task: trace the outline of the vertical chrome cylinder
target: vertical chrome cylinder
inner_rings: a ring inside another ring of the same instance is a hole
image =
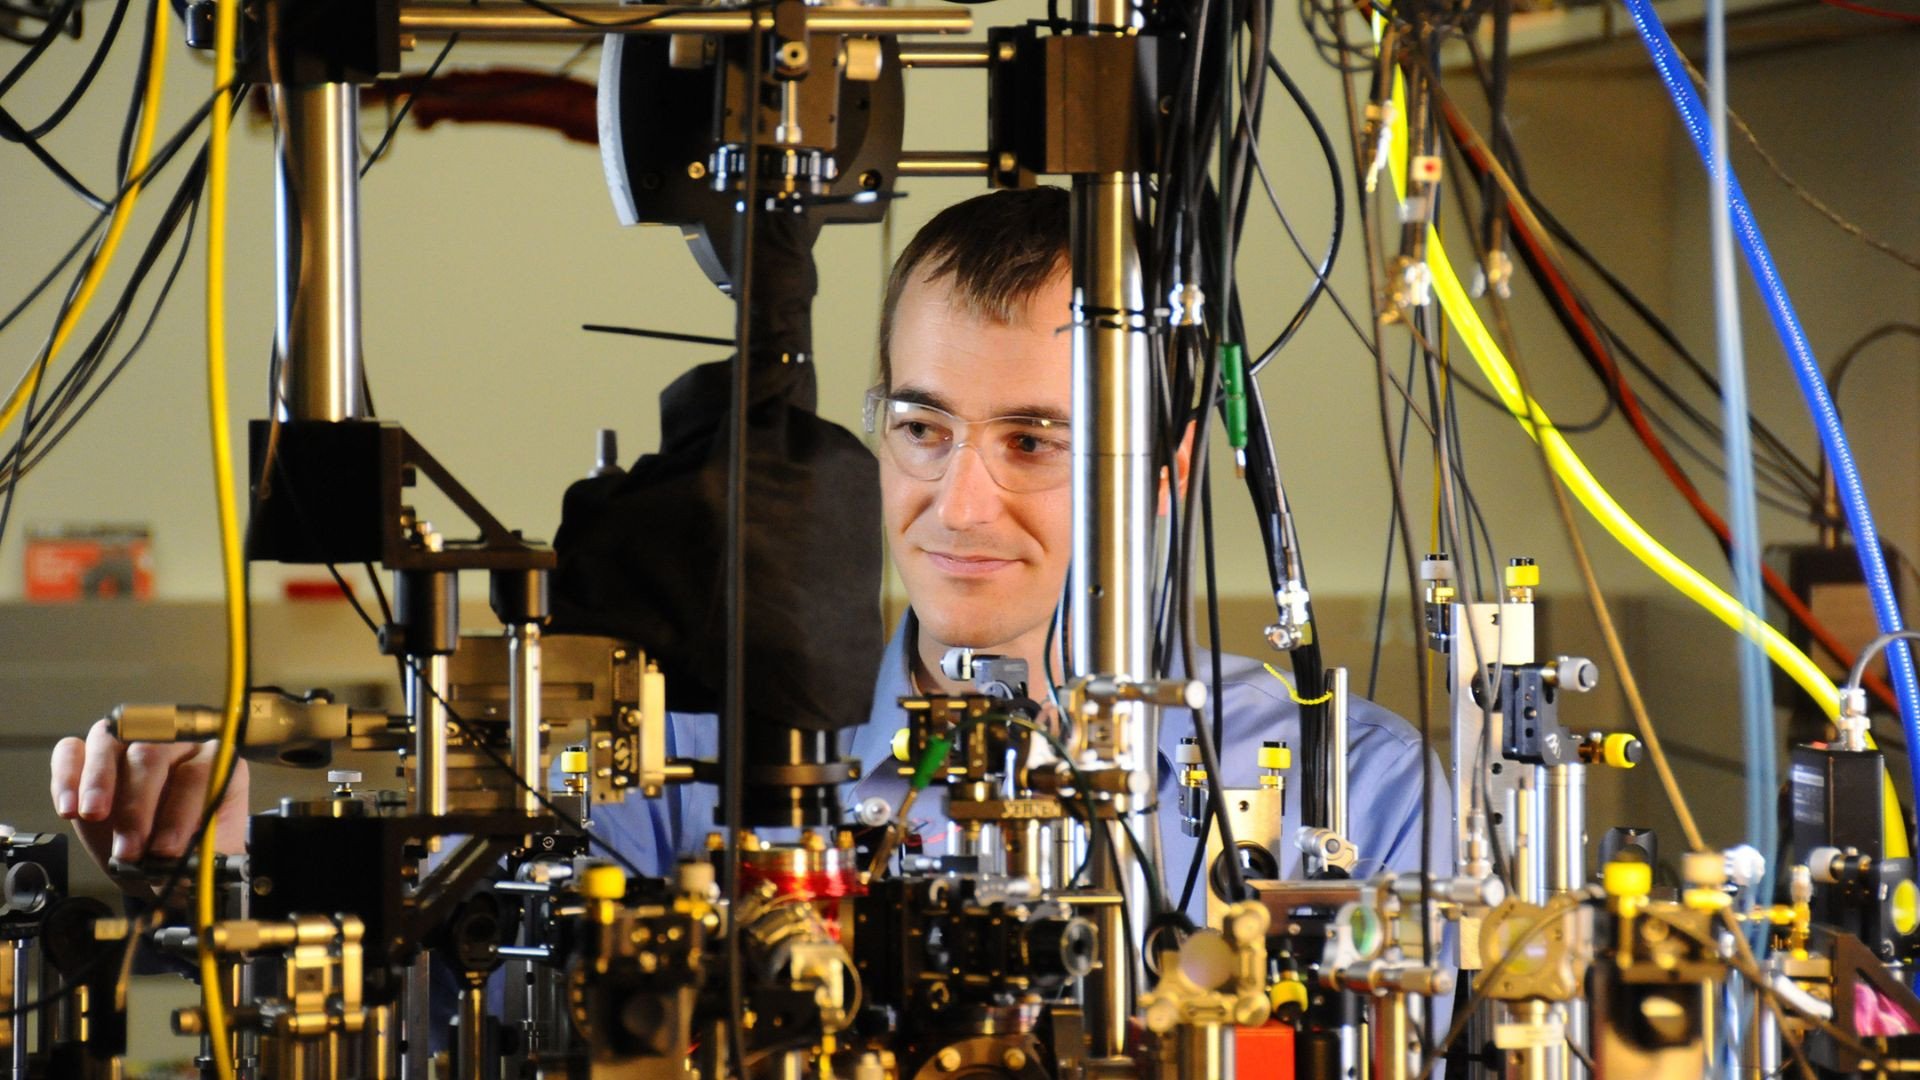
[[[1572,1056],[1567,1053],[1564,1039],[1557,1036],[1522,1040],[1524,1045],[1506,1051],[1506,1080],[1566,1080],[1567,1061]],[[1535,1033],[1545,1033],[1559,1021],[1550,1002],[1530,1000],[1503,1006],[1504,1024],[1533,1029]]]
[[[389,1005],[369,1006],[367,1023],[361,1035],[361,1059],[354,1074],[367,1080],[390,1080],[398,1073],[394,1058],[397,1047],[394,1010]]]
[[[276,413],[284,419],[335,421],[363,417],[359,259],[358,146],[358,86],[344,83],[273,87],[274,109],[283,122],[276,139],[276,214],[278,229],[276,351],[281,364]]]
[[[1744,1014],[1740,1030],[1743,1043],[1740,1049],[1741,1071],[1748,1080],[1772,1080],[1782,1069],[1782,1048],[1778,1019],[1759,990],[1750,983],[1742,982],[1741,1003]]]
[[[1545,869],[1548,891],[1552,896],[1580,889],[1584,885],[1586,828],[1585,817],[1586,765],[1576,763],[1547,768],[1547,864]]]
[[[414,723],[415,774],[413,811],[417,814],[440,816],[448,813],[448,778],[447,774],[448,724],[444,702],[449,691],[447,657],[442,654],[415,658],[409,683],[408,704]]]
[[[1545,876],[1548,895],[1557,896],[1580,889],[1586,878],[1585,861],[1586,823],[1585,815],[1586,765],[1576,763],[1546,768]],[[1563,1004],[1567,1040],[1584,1051],[1592,1052],[1588,1002],[1583,998],[1575,998]],[[1568,1054],[1565,1063],[1566,1075],[1572,1080],[1585,1080],[1589,1072],[1577,1056]]]
[[[1178,1080],[1215,1080],[1236,1075],[1234,1029],[1232,1025],[1192,1023],[1180,1027],[1178,1047]]]
[[[1408,1080],[1415,1072],[1410,1069],[1412,1041],[1410,1031],[1407,994],[1390,992],[1373,997],[1371,1004],[1372,1077],[1376,1080]]]
[[[542,813],[540,796],[545,787],[541,764],[542,697],[541,632],[537,623],[516,623],[508,627],[509,677],[511,759],[520,782],[519,800],[522,811],[530,816]]]
[[[431,994],[431,954],[424,952],[406,970],[403,993],[396,1006],[402,1019],[401,1042],[401,1077],[405,1080],[431,1080],[432,1045]]]
[[[1349,690],[1349,673],[1345,667],[1333,667],[1328,672],[1332,698],[1329,711],[1330,724],[1327,745],[1325,749],[1328,781],[1328,826],[1347,842],[1352,843],[1348,804]],[[1378,858],[1385,853],[1361,851],[1360,856]]]
[[[485,1033],[488,1014],[485,986],[468,986],[461,991],[459,1007],[458,1038],[455,1054],[455,1076],[460,1080],[485,1080],[487,1070]]]
[[[1512,860],[1513,889],[1521,899],[1534,904],[1544,904],[1547,898],[1547,849],[1551,842],[1546,830],[1546,771],[1543,767],[1521,765],[1519,785],[1514,794],[1510,817],[1515,826],[1515,844]]]
[[[1135,242],[1136,175],[1122,173],[1076,176],[1073,181],[1073,472],[1074,556],[1070,581],[1074,654],[1083,672],[1131,678],[1148,678],[1152,626],[1150,616],[1152,530],[1155,514],[1150,428],[1151,390],[1143,283]],[[1129,957],[1137,951],[1120,933],[1102,933],[1102,962],[1089,981],[1089,1023],[1095,1058],[1114,1057],[1124,1053],[1136,973]],[[1112,747],[1098,749],[1104,762],[1136,773],[1131,789],[1150,799],[1157,788],[1157,745],[1153,709],[1137,702],[1114,706]],[[1116,823],[1103,824],[1120,868],[1117,874],[1103,852],[1093,861],[1096,886],[1119,890],[1130,908],[1133,927],[1146,927],[1150,919],[1148,874]],[[1137,18],[1128,0],[1076,0],[1075,18],[1096,26],[1128,25]],[[1117,798],[1116,810],[1128,814],[1134,807]]]

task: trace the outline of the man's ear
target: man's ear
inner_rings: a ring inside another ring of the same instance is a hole
[[[1165,518],[1170,512],[1170,498],[1177,497],[1184,500],[1191,469],[1191,463],[1196,427],[1196,421],[1190,420],[1184,429],[1181,440],[1174,453],[1174,464],[1176,483],[1170,492],[1165,467],[1159,469],[1158,498],[1158,514]]]

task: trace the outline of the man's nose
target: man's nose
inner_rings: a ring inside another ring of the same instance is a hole
[[[986,524],[998,518],[1003,508],[1003,491],[988,471],[984,457],[979,450],[969,445],[962,445],[954,450],[941,484],[936,507],[941,525],[955,531]]]

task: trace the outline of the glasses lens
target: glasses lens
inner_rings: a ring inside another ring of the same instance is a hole
[[[918,479],[935,479],[942,475],[955,440],[954,418],[939,410],[904,402],[883,400],[879,405],[877,422],[880,436],[896,464],[909,476]]]
[[[1010,417],[986,422],[987,431],[980,447],[997,482],[1011,492],[1033,492],[1051,489],[1068,482],[1071,471],[1071,444],[1068,426],[1061,422],[1027,418]]]
[[[876,397],[869,412],[869,428],[877,434],[895,465],[911,478],[923,480],[942,479],[956,450],[963,445],[974,447],[997,485],[1012,492],[1037,492],[1068,483],[1071,471],[1071,443],[1068,425],[1062,421],[1023,417],[1004,417],[981,421],[963,421],[938,408]]]

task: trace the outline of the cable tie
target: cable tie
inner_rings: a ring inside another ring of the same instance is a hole
[[[1270,663],[1262,663],[1265,670],[1286,687],[1290,698],[1295,704],[1306,707],[1316,706],[1330,702],[1334,695],[1331,690],[1314,699],[1303,699],[1290,681],[1276,668]]]

